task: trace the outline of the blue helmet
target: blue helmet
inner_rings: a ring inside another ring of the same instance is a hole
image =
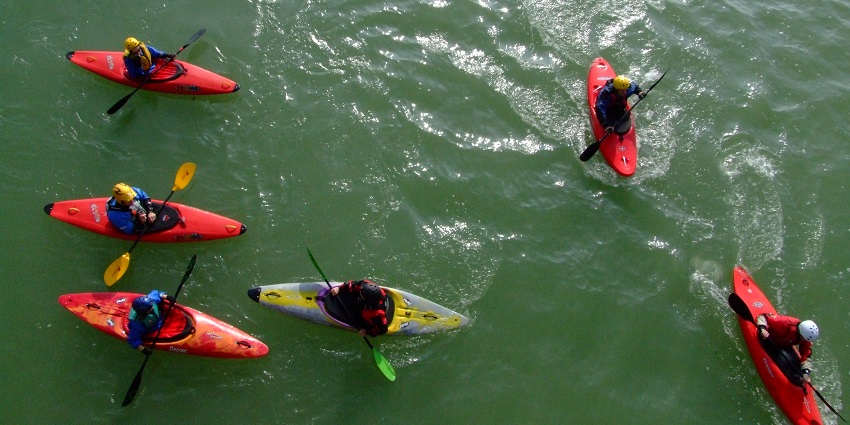
[[[142,296],[135,299],[132,303],[132,308],[138,313],[147,313],[153,308],[154,302],[150,297],[146,296]]]

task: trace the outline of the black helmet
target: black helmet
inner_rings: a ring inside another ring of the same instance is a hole
[[[369,281],[364,281],[361,284],[360,292],[364,300],[368,302],[375,303],[381,301],[382,297],[382,292],[379,286]]]

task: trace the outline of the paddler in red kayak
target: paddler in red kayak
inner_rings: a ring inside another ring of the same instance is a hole
[[[152,290],[148,295],[138,297],[133,301],[129,316],[127,340],[128,344],[136,350],[141,351],[146,355],[150,355],[152,351],[150,347],[144,347],[142,339],[143,337],[159,330],[163,325],[163,302],[167,300],[172,303],[175,303],[175,298],[157,290]]]
[[[110,223],[123,232],[127,234],[133,234],[139,232],[148,223],[154,223],[156,219],[156,215],[153,208],[151,198],[142,190],[136,187],[132,187],[124,183],[118,183],[113,188],[113,197],[107,201],[107,216]]]
[[[810,357],[812,353],[811,347],[813,342],[819,337],[819,330],[817,325],[813,321],[809,320],[801,321],[795,317],[770,314],[762,314],[757,317],[756,322],[758,329],[760,338],[765,339],[769,339],[776,345],[781,348],[789,348],[795,345],[799,346],[799,351],[804,382],[810,382],[809,372],[812,367]]]
[[[133,37],[128,37],[124,43],[125,48],[123,58],[126,69],[130,79],[141,80],[151,75],[156,69],[155,59],[163,58],[170,59],[176,55],[159,51],[152,46],[149,46]]]
[[[388,330],[388,326],[386,314],[387,305],[387,296],[385,291],[372,281],[363,279],[365,280],[349,281],[339,286],[332,288],[330,292],[332,296],[336,296],[339,292],[358,294],[357,301],[357,312],[352,312],[352,314],[360,313],[361,323],[351,325],[359,329],[360,336],[366,336],[367,334],[373,337],[385,334]]]
[[[619,75],[614,78],[609,80],[600,92],[596,100],[595,107],[597,117],[601,125],[608,133],[615,132],[621,135],[626,133],[630,130],[632,122],[631,118],[620,120],[627,114],[631,115],[628,109],[628,98],[636,94],[642,99],[646,94],[637,83],[632,82],[627,76]]]

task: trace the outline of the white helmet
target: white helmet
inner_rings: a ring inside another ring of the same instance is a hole
[[[819,335],[819,330],[817,325],[813,321],[809,320],[805,320],[798,325],[798,330],[801,336],[809,342],[813,342],[818,339]]]

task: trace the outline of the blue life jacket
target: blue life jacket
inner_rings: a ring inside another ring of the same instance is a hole
[[[107,216],[110,223],[124,233],[129,234],[136,232],[138,223],[137,218],[138,214],[146,214],[151,211],[142,206],[150,203],[150,197],[141,189],[134,187],[132,188],[137,194],[131,206],[125,206],[121,204],[113,197],[106,202]]]

